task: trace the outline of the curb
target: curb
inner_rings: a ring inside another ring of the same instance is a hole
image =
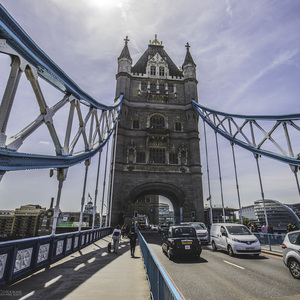
[[[261,249],[261,252],[268,254],[275,255],[276,256],[283,257],[283,254],[280,252],[275,251],[271,251],[263,249]]]

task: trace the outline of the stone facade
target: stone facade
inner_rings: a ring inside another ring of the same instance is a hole
[[[186,56],[181,70],[174,63],[168,55],[160,41],[156,37],[149,44],[147,49],[133,67],[128,47],[128,38],[125,39],[125,45],[118,60],[118,67],[116,93],[116,99],[120,94],[124,94],[124,101],[121,111],[118,127],[112,206],[112,225],[122,222],[130,223],[134,212],[134,204],[138,198],[148,195],[161,195],[170,199],[174,208],[175,222],[186,221],[191,221],[193,215],[197,221],[204,221],[203,197],[198,125],[198,117],[191,105],[191,99],[197,100],[196,66],[190,53],[188,43]]]

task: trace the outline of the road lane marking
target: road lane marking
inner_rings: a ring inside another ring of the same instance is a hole
[[[226,263],[229,264],[241,269],[245,269],[245,268],[238,265],[232,263],[225,260],[222,260]]]

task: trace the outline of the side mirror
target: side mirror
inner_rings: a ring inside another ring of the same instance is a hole
[[[222,236],[228,237],[227,236],[226,232],[222,232]]]

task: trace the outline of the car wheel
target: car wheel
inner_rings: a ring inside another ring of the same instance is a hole
[[[217,251],[217,248],[214,241],[212,241],[212,249],[213,251]]]
[[[230,256],[234,256],[234,254],[231,246],[229,244],[228,249],[228,253]]]
[[[171,250],[169,249],[168,248],[167,253],[169,260],[173,260],[173,255],[171,254]]]
[[[294,278],[299,279],[300,279],[300,264],[297,260],[293,258],[293,259],[290,260],[288,266],[291,273]]]

